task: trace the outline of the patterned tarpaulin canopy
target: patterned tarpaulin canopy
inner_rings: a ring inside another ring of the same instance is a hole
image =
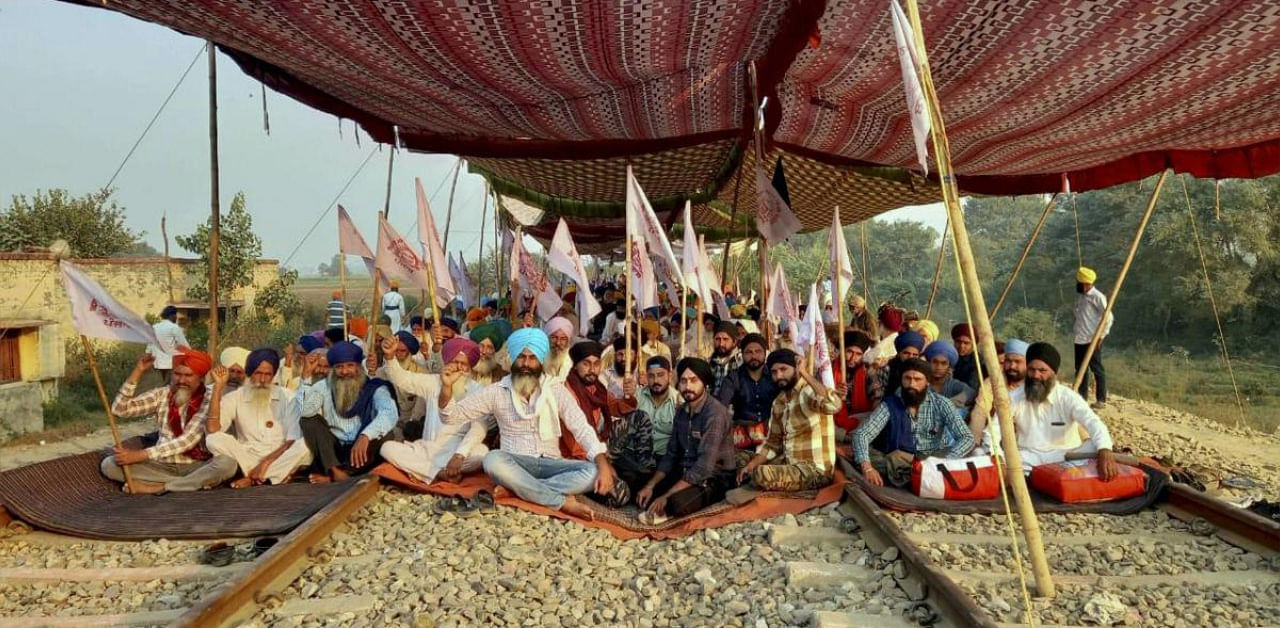
[[[697,204],[699,225],[726,228],[740,168],[750,168],[751,95],[747,65],[756,63],[758,96],[768,99],[766,129],[771,159],[781,153],[792,181],[793,206],[807,229],[825,227],[835,204],[850,221],[937,198],[929,183],[903,169],[917,168],[886,0],[566,0],[559,2],[505,0],[111,0],[106,8],[214,41],[252,77],[313,107],[355,120],[379,142],[399,140],[410,149],[461,154],[502,193],[570,220],[577,236],[598,245],[620,235],[625,165],[631,162],[663,219],[671,222],[686,198]],[[1065,173],[1076,192],[1132,181],[1168,168],[1202,177],[1258,177],[1280,170],[1280,3],[1251,0],[1115,0],[1101,3],[1076,0],[932,0],[921,3],[921,18],[960,185],[970,193],[1013,194],[1058,191]],[[751,171],[747,169],[737,205],[740,220],[749,218],[755,205]],[[556,222],[545,219],[530,230],[547,237]]]

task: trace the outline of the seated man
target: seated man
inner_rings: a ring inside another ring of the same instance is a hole
[[[564,382],[574,366],[568,354],[574,334],[574,323],[567,318],[563,317],[554,317],[543,327],[550,341],[550,353],[547,360],[545,371],[548,377],[555,382]]]
[[[721,387],[728,374],[736,370],[742,365],[743,357],[738,344],[738,333],[736,325],[731,321],[719,321],[715,327],[715,332],[712,338],[713,349],[709,361],[713,370],[714,380],[711,390],[712,396],[718,396]]]
[[[990,453],[1000,450],[1001,444],[999,420],[992,420],[993,397],[990,377],[988,377],[978,395],[968,421],[975,438],[975,453]],[[1010,339],[1004,345],[1001,354],[1001,363],[1006,385],[1012,402],[1020,400],[1024,392],[1023,388],[1027,370],[1025,357],[1029,344],[1019,339]]]
[[[773,402],[767,438],[756,454],[738,473],[739,483],[749,476],[756,488],[766,491],[795,491],[819,488],[830,484],[833,478],[836,452],[833,415],[840,410],[843,392],[829,389],[799,365],[798,355],[792,351],[783,349],[771,353],[767,362],[771,375],[781,392]]]
[[[862,361],[862,356],[874,343],[870,336],[859,330],[844,331],[845,356],[843,362],[835,363],[833,371],[836,388],[844,391],[842,408],[834,417],[836,440],[843,443],[849,442],[853,431],[861,421],[865,420],[880,401],[882,394],[879,379],[871,374],[870,367]]]
[[[972,326],[968,323],[961,323],[954,326],[951,331],[951,335],[958,354],[958,359],[953,365],[953,376],[960,381],[976,391],[979,387],[979,371],[977,363],[978,358],[975,345],[976,336],[972,330]]]
[[[670,383],[672,369],[670,361],[658,355],[649,359],[645,366],[645,386],[639,390],[637,397],[637,409],[645,413],[649,418],[652,428],[653,453],[655,462],[665,454],[673,429],[676,401]]]
[[[925,347],[924,336],[918,332],[909,330],[898,333],[893,343],[897,353],[880,368],[879,373],[881,387],[885,396],[893,394],[901,385],[904,364],[908,361],[918,358]]]
[[[652,472],[654,466],[652,425],[647,415],[636,412],[635,382],[630,378],[624,378],[620,397],[608,390],[600,378],[602,347],[599,343],[590,340],[577,343],[569,350],[574,367],[564,383],[599,438],[608,444],[610,462],[621,481],[615,483],[613,493],[606,496],[608,505],[618,507],[630,502],[631,485],[641,485]],[[561,439],[561,452],[566,458],[586,460],[586,452],[570,433],[563,433]]]
[[[410,331],[403,330],[395,332],[392,337],[383,340],[383,348],[394,342],[395,350],[389,353],[384,352],[382,365],[378,367],[377,355],[371,353],[367,362],[375,366],[373,376],[386,380],[390,380],[387,374],[390,365],[393,361],[400,369],[409,373],[418,374],[427,372],[426,360],[421,354],[422,344]],[[427,401],[420,396],[405,388],[394,386],[398,415],[396,428],[393,432],[400,438],[411,441],[422,438],[424,429],[423,418],[429,413]]]
[[[977,394],[974,390],[952,376],[952,367],[959,358],[957,350],[949,343],[943,340],[939,340],[930,343],[924,350],[924,359],[929,362],[931,368],[929,379],[931,390],[949,399],[954,403],[962,418],[966,418]]]
[[[220,367],[213,370],[214,391],[207,423],[206,446],[211,454],[228,456],[235,459],[243,476],[231,483],[231,488],[243,488],[253,485],[286,483],[298,468],[311,463],[312,457],[302,437],[293,394],[283,387],[272,384],[281,358],[272,348],[260,348],[248,354],[245,364],[249,379],[246,385],[224,396],[221,392],[229,380],[230,369]],[[227,430],[234,427],[234,435]]]
[[[732,409],[732,440],[736,450],[752,452],[765,440],[772,405],[780,390],[769,373],[764,372],[767,352],[766,341],[760,334],[746,334],[740,342],[742,364],[724,378],[716,398],[725,406]]]
[[[1077,392],[1057,382],[1056,375],[1061,363],[1059,353],[1051,344],[1038,342],[1030,345],[1026,353],[1026,372],[1023,393],[1012,405],[1019,450],[1022,455],[1024,469],[1029,473],[1032,466],[1061,462],[1069,455],[1074,458],[1096,454],[1099,477],[1105,481],[1112,479],[1119,471],[1112,450],[1112,440],[1107,427]],[[1082,444],[1078,426],[1082,426],[1089,436],[1089,441]]]
[[[237,390],[246,382],[246,360],[249,354],[248,350],[234,345],[223,350],[219,357],[219,364],[228,370],[228,375],[223,394],[228,394]],[[210,430],[211,433],[216,430]]]
[[[334,344],[326,353],[331,375],[326,379],[309,384],[316,362],[310,358],[303,364],[302,381],[294,401],[305,441],[313,456],[312,472],[309,479],[314,483],[346,480],[352,475],[368,472],[382,460],[379,453],[383,441],[395,426],[398,414],[392,386],[385,380],[367,377],[363,363],[363,351],[353,344],[345,341]]]
[[[918,358],[904,361],[899,391],[885,397],[883,402],[854,432],[852,441],[854,462],[871,485],[883,486],[886,480],[892,486],[902,488],[910,485],[911,465],[914,459],[935,456],[950,458],[964,457],[973,449],[974,439],[967,424],[962,420],[951,401],[932,391],[928,385],[929,365]]]
[[[469,335],[470,339],[478,344],[480,352],[480,360],[473,366],[471,378],[483,385],[487,385],[497,382],[506,376],[506,370],[501,364],[497,354],[504,346],[506,335],[500,325],[494,322],[486,322],[472,329]]]
[[[394,360],[388,360],[385,374],[397,391],[405,391],[423,399],[425,408],[424,429],[421,438],[412,442],[385,442],[380,453],[386,460],[416,479],[428,483],[438,480],[456,482],[465,474],[480,471],[487,448],[482,444],[475,444],[472,449],[464,451],[460,447],[468,431],[475,428],[473,422],[443,425],[441,412],[457,402],[480,391],[483,386],[471,378],[472,368],[479,358],[480,348],[471,340],[459,337],[444,341],[441,354],[444,364],[441,374],[410,372]],[[397,341],[389,339],[383,343],[384,354],[398,350]]]
[[[444,410],[441,417],[445,425],[473,422],[458,450],[470,452],[485,438],[488,421],[494,420],[499,428],[501,450],[487,453],[482,466],[494,482],[510,490],[522,499],[580,517],[591,518],[591,510],[574,496],[589,492],[608,495],[613,489],[615,477],[606,448],[600,441],[573,397],[562,383],[552,382],[546,378],[543,366],[550,350],[549,338],[542,330],[531,327],[512,332],[505,345],[512,360],[512,374]],[[569,430],[593,462],[562,459],[560,448],[561,425]]]
[[[708,391],[715,378],[709,362],[699,358],[684,358],[677,365],[679,388],[683,402],[675,414],[672,436],[654,474],[636,496],[636,505],[647,509],[641,516],[641,522],[660,523],[670,517],[686,516],[722,500],[727,492],[735,487],[734,470],[734,450],[730,433],[731,425],[728,410]]]
[[[632,345],[629,353],[626,348],[626,335],[615,338],[610,347],[606,348],[601,355],[600,381],[611,394],[620,397],[624,395],[623,386],[624,380],[630,378],[626,372],[628,363],[635,373],[644,367],[639,358],[637,342],[637,336],[632,336]]]
[[[129,467],[134,486],[123,488],[141,493],[152,493],[193,491],[215,487],[230,479],[236,472],[235,458],[211,455],[202,444],[212,393],[202,382],[212,365],[211,357],[202,352],[180,347],[177,355],[173,356],[169,384],[136,396],[137,381],[154,365],[155,357],[148,353],[142,354],[113,402],[111,410],[119,418],[154,416],[159,431],[157,444],[140,450],[118,445],[112,455],[103,459],[99,468],[106,477],[119,482],[125,482],[123,467]]]

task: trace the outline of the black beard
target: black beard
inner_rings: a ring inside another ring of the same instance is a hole
[[[797,384],[798,378],[793,376],[793,377],[779,381],[775,379],[775,384],[783,391],[790,391],[794,389]]]
[[[1027,400],[1036,403],[1046,401],[1057,381],[1053,379],[1040,380],[1036,378],[1027,378],[1024,393]]]
[[[590,373],[586,375],[578,375],[582,382],[588,385],[594,385],[599,379],[598,374]]]
[[[713,355],[718,358],[724,358],[728,356],[733,352],[733,348],[723,349],[717,346],[713,348]]]
[[[665,384],[660,387],[657,385],[650,385],[649,388],[650,394],[653,396],[662,396],[666,394],[670,386]]]
[[[1083,294],[1085,293],[1084,284],[1077,282],[1076,285],[1076,289],[1077,293]]]
[[[1006,369],[1004,372],[1005,377],[1008,383],[1015,384],[1023,382],[1026,378],[1025,372],[1017,372]]]
[[[926,396],[926,391],[904,387],[900,389],[903,402],[909,407],[917,407],[922,403]]]
[[[616,374],[620,376],[623,375],[625,368],[625,362],[620,361],[616,361],[612,366]]]
[[[760,370],[764,364],[762,360],[751,359],[743,362],[750,370],[755,371]]]
[[[681,396],[686,403],[691,403],[697,400],[701,395],[689,390],[685,390],[681,392]]]

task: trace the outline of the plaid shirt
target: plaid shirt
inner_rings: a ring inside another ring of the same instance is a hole
[[[973,449],[975,441],[971,430],[960,416],[954,404],[948,399],[929,389],[912,422],[912,428],[918,452],[930,452],[944,450],[946,458],[957,458],[965,456]],[[855,429],[852,440],[854,459],[856,463],[868,462],[870,444],[888,424],[891,412],[885,403],[881,403],[859,427]],[[900,396],[900,391],[893,394]]]
[[[718,396],[721,387],[726,377],[741,366],[743,361],[741,351],[735,347],[732,351],[730,355],[722,359],[713,355],[709,360],[714,374],[714,381],[710,392],[712,396]]]
[[[827,472],[834,470],[836,450],[832,415],[840,410],[841,400],[835,392],[829,389],[820,397],[804,378],[799,378],[794,388],[779,394],[772,404],[767,440],[760,446],[760,452],[767,452],[771,457],[782,456],[787,463],[810,463]]]
[[[207,387],[200,408],[192,415],[184,419],[182,436],[175,437],[168,423],[170,387],[163,386],[136,396],[136,383],[125,381],[113,403],[111,410],[119,418],[133,418],[153,415],[157,421],[159,433],[157,444],[145,450],[151,460],[164,463],[187,464],[201,462],[185,453],[195,448],[202,447],[210,401],[214,393],[211,388]]]

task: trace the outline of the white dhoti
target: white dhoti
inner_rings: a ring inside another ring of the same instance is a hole
[[[431,440],[423,439],[409,443],[403,442],[385,442],[379,452],[383,458],[419,481],[431,483],[455,454],[464,437],[472,427],[471,422],[457,425],[444,425],[441,431]],[[489,450],[483,445],[476,445],[466,456],[462,466],[462,473],[471,473],[481,470],[484,458]]]
[[[224,431],[206,435],[206,448],[215,455],[225,455],[235,459],[241,472],[247,477],[263,459],[277,449],[280,443],[273,445],[267,442],[242,442]],[[312,462],[312,454],[302,439],[298,439],[266,468],[266,480],[272,484],[280,484],[286,482],[297,469]]]

